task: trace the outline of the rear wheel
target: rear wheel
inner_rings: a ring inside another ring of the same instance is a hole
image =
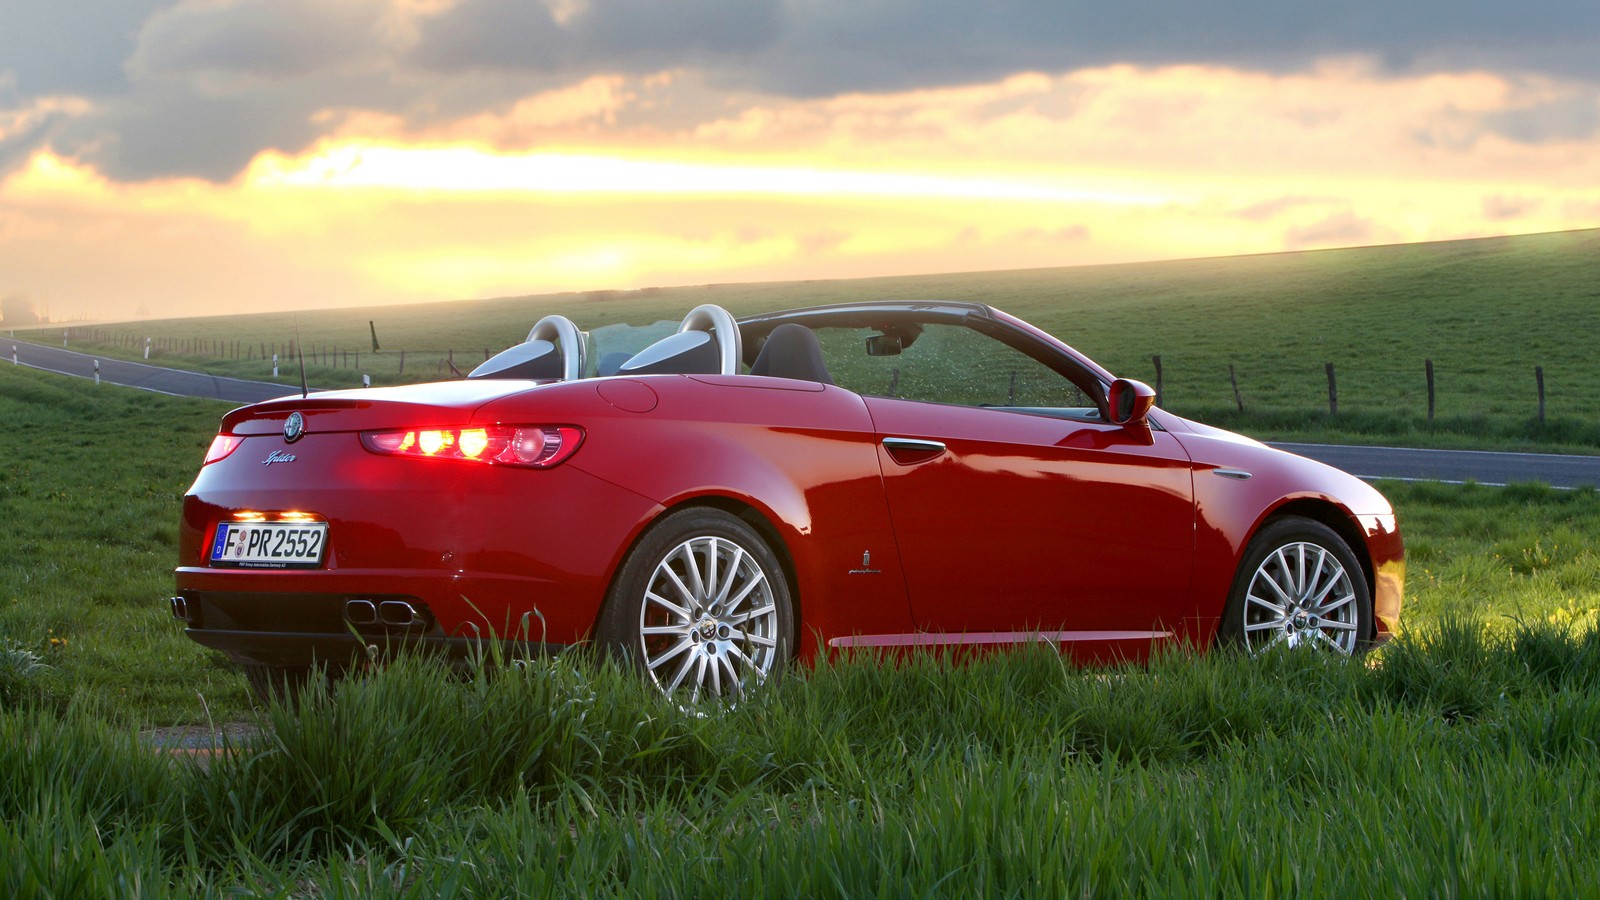
[[[711,697],[736,698],[781,671],[791,651],[794,625],[789,589],[777,557],[761,535],[747,523],[719,509],[695,508],[672,514],[653,527],[630,554],[612,588],[596,632],[599,642],[606,651],[640,671],[666,695],[694,704]]]
[[[1368,648],[1372,631],[1372,596],[1363,571],[1346,542],[1323,523],[1299,517],[1288,517],[1269,524],[1250,543],[1240,565],[1218,632],[1218,642],[1241,646],[1253,655],[1278,647],[1318,650],[1351,656]]]

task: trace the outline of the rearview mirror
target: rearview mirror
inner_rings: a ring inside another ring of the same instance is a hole
[[[871,357],[898,356],[903,350],[904,344],[902,337],[898,334],[886,334],[872,335],[866,339],[866,345],[867,355]]]
[[[1155,394],[1154,390],[1144,383],[1134,380],[1118,378],[1112,383],[1108,392],[1108,417],[1113,424],[1126,426],[1143,422],[1154,404]]]

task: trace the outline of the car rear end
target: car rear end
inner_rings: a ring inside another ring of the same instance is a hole
[[[588,635],[620,542],[649,511],[650,501],[563,463],[582,448],[582,398],[560,387],[504,382],[465,382],[285,398],[230,412],[184,502],[173,612],[193,639],[246,664],[292,669],[321,661],[337,669],[360,657],[418,645],[462,658],[491,637],[543,649],[572,644]],[[512,407],[550,410],[515,421],[484,420],[478,411],[523,392],[531,398]],[[540,391],[553,391],[547,404],[531,399]]]

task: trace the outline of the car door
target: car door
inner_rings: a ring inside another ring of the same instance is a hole
[[[949,643],[1003,643],[1036,639],[1042,631],[1090,657],[1149,645],[1152,637],[1170,635],[1194,612],[1189,593],[1193,564],[1195,515],[1189,457],[1175,438],[1144,423],[1121,427],[1105,422],[1092,395],[1099,383],[1057,361],[1053,365],[965,325],[926,323],[907,329],[889,329],[889,350],[861,330],[824,339],[830,367],[841,384],[863,394],[878,438],[884,486],[915,622],[925,632],[947,635]]]
[[[1180,619],[1191,614],[1189,589],[1193,565],[1194,507],[1188,458],[1177,441],[1165,432],[1028,413],[871,397],[867,401],[879,438],[884,484],[916,624],[927,631],[993,634],[999,643],[1025,638],[1034,631],[1075,633],[1063,640],[1107,641],[1144,640],[1173,631]]]

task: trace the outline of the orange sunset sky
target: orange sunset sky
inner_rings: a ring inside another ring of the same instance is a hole
[[[1600,225],[1600,3],[1584,0],[1284,3],[1280,0],[1131,0],[1120,5],[1063,0],[732,0],[8,0],[0,6],[0,296],[22,295],[57,319],[180,315],[420,301],[566,290],[1072,265],[1538,232]]]

